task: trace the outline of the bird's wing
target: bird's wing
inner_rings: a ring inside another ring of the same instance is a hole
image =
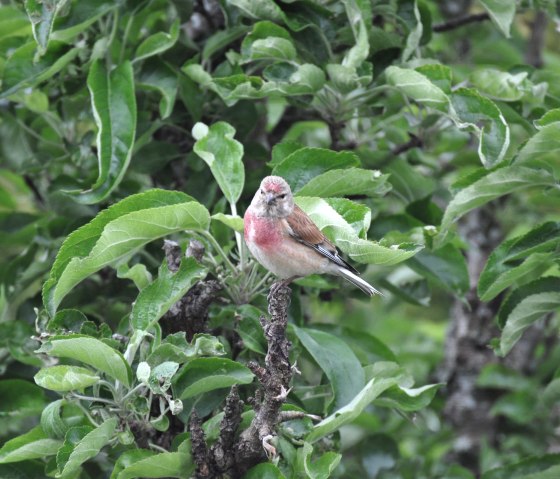
[[[310,247],[336,264],[351,271],[356,274],[359,274],[358,271],[340,257],[337,249],[325,236],[308,216],[299,206],[295,205],[293,211],[286,219],[290,236],[297,241]]]

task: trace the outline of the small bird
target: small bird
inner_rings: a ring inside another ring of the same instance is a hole
[[[297,278],[309,275],[326,273],[341,276],[355,285],[370,296],[381,293],[368,283],[359,277],[357,271],[339,256],[338,250],[324,235],[304,211],[296,205],[289,184],[280,176],[268,176],[262,180],[261,184],[244,216],[244,235],[247,246],[256,260],[267,269],[287,283]]]

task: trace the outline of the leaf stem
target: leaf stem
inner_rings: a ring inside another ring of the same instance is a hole
[[[227,266],[231,271],[232,273],[236,274],[236,269],[227,256],[219,244],[215,239],[209,232],[202,230],[197,230],[197,232],[210,242],[212,246],[216,251],[222,258]]]
[[[245,257],[244,244],[241,235],[238,231],[235,231],[235,235],[237,246],[239,253],[239,270],[243,272],[245,264]],[[237,211],[236,204],[233,202],[230,203],[231,211],[233,216],[238,216]]]

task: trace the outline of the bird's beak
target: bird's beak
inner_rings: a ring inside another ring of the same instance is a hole
[[[267,205],[271,205],[275,200],[275,196],[274,193],[270,192],[269,191],[266,195],[265,200],[267,204]]]

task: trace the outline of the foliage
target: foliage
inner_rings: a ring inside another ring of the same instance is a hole
[[[531,34],[525,26],[539,8],[557,20],[557,1],[473,2],[474,13],[487,12],[489,21],[443,33],[432,25],[446,21],[445,8],[429,0],[313,2],[260,0],[192,1],[26,0],[0,3],[0,367],[0,477],[118,478],[192,476],[196,466],[186,425],[195,411],[210,442],[218,437],[224,399],[234,384],[246,402],[258,388],[250,361],[264,362],[267,344],[260,321],[271,277],[250,258],[242,239],[242,214],[264,175],[282,175],[292,187],[297,202],[373,284],[381,284],[388,297],[370,301],[333,278],[311,277],[295,281],[290,317],[291,363],[300,368],[282,412],[300,412],[278,426],[272,459],[247,471],[245,478],[408,477],[475,477],[466,469],[443,460],[451,449],[452,427],[439,419],[444,396],[433,399],[441,385],[432,375],[443,355],[443,337],[450,301],[465,301],[474,280],[480,301],[500,301],[495,321],[502,331],[493,343],[497,355],[507,355],[535,322],[552,329],[560,303],[560,232],[559,221],[560,53],[556,44],[546,48],[546,67],[534,68],[525,61],[521,49]],[[550,353],[542,343],[534,377],[489,364],[478,377],[478,387],[502,391],[492,413],[505,419],[510,434],[481,458],[482,477],[557,477],[560,459],[546,449],[554,441],[559,395],[556,347]],[[459,219],[490,203],[499,204],[504,239],[490,253],[479,279],[470,277],[465,255],[470,246],[454,226]],[[208,309],[208,329],[190,334],[170,332],[166,320],[180,299],[202,280],[217,280],[223,293]],[[163,237],[177,241],[184,252],[193,238],[205,246],[201,261],[184,257],[174,268],[160,248]],[[471,52],[464,59],[452,50],[468,36]],[[252,412],[247,403],[240,429],[247,428]]]

